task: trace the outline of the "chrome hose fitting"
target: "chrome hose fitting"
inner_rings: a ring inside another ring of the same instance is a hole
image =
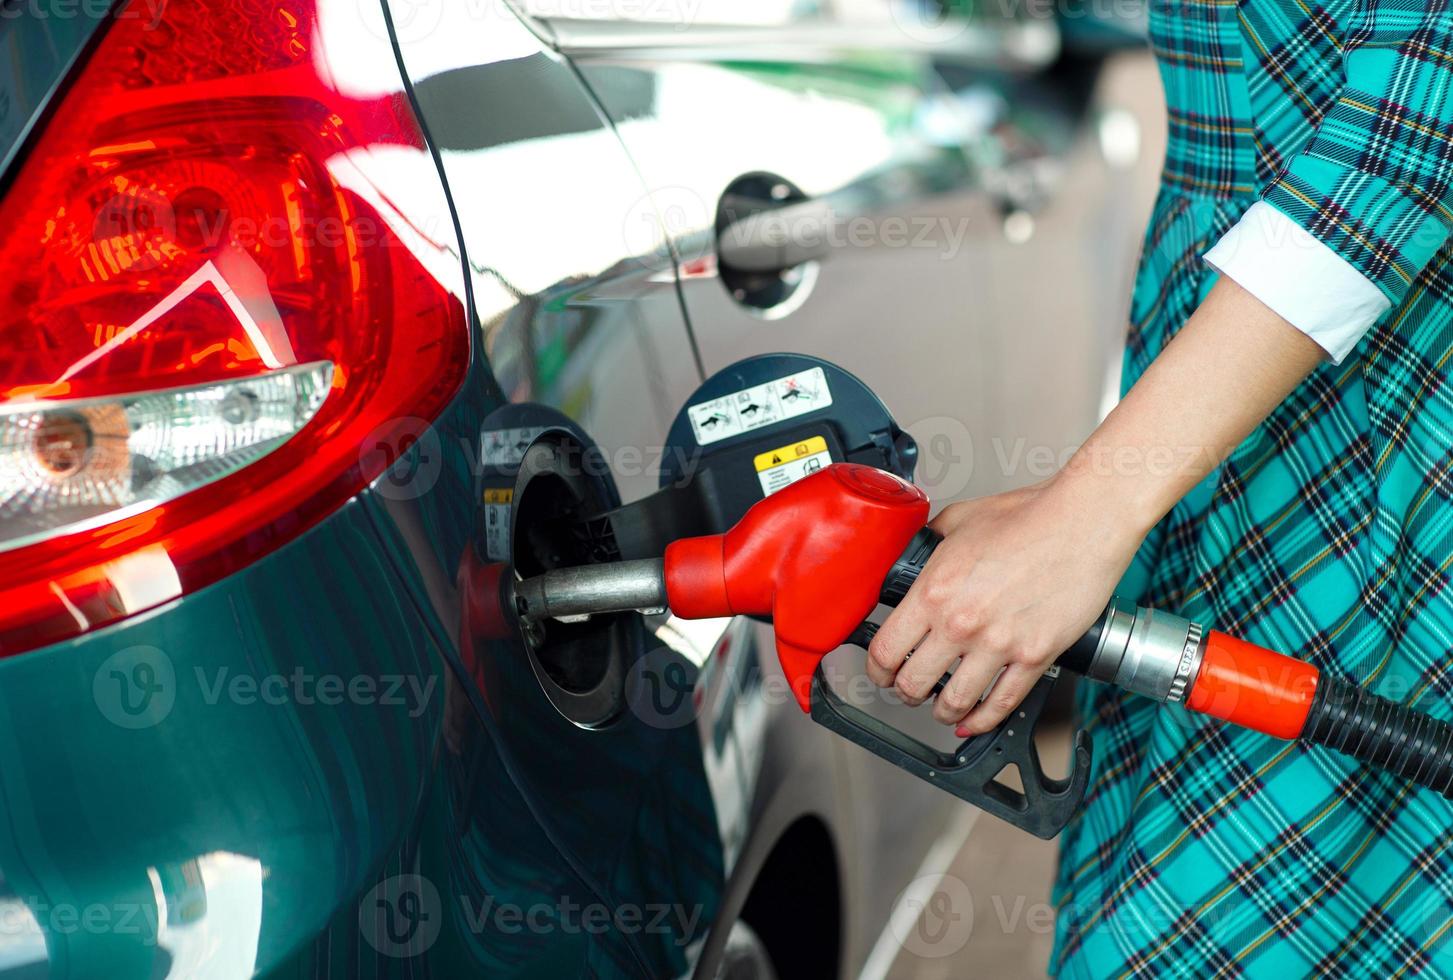
[[[1116,596],[1107,608],[1097,647],[1085,674],[1090,677],[1162,702],[1182,702],[1199,669],[1203,653],[1203,627],[1182,617],[1162,611],[1137,606]]]

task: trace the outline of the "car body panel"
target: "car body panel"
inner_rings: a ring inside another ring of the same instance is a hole
[[[212,586],[101,630],[0,663],[0,976],[666,976],[706,972],[782,841],[804,825],[824,839],[834,865],[812,884],[837,931],[800,938],[824,973],[856,974],[895,898],[954,809],[948,798],[810,724],[780,688],[769,630],[727,619],[691,627],[661,615],[631,621],[631,653],[642,676],[682,667],[689,710],[668,715],[639,703],[602,731],[571,724],[545,694],[521,636],[476,636],[468,615],[475,574],[492,556],[479,480],[489,441],[513,406],[550,413],[607,459],[610,492],[629,502],[655,490],[669,423],[707,373],[754,352],[797,349],[842,363],[877,388],[924,445],[967,417],[972,440],[1021,407],[1002,376],[1016,337],[1003,320],[1016,303],[995,282],[1014,255],[1002,235],[1003,203],[972,154],[989,135],[963,126],[946,140],[931,118],[945,103],[930,52],[875,51],[839,32],[786,56],[782,37],[756,31],[661,43],[659,27],[625,33],[609,22],[570,34],[497,5],[392,2],[360,37],[354,81],[413,101],[429,140],[428,152],[379,162],[371,173],[401,210],[435,271],[470,307],[471,369],[456,399],[406,443],[376,447],[398,462],[369,489],[294,541]],[[954,254],[876,243],[831,254],[801,304],[772,318],[742,309],[714,274],[713,209],[732,178],[759,171],[778,173],[815,198],[832,200],[844,218],[968,217]],[[903,292],[911,292],[923,337],[969,329],[983,355],[968,365],[931,364],[899,334]],[[1037,417],[1051,435],[1082,422],[1079,402]],[[990,48],[994,73],[1039,65]],[[935,729],[923,712],[895,715],[920,735]],[[832,659],[840,679],[859,669],[846,650]],[[322,678],[337,679],[345,693],[320,697]],[[981,473],[949,494],[993,485]]]
[[[0,23],[0,175],[4,174],[41,118],[72,67],[105,19],[107,5],[83,5],[66,17],[6,16]]]
[[[449,409],[408,443],[383,448],[399,461],[372,489],[293,542],[216,585],[72,642],[0,661],[7,716],[6,811],[12,815],[0,843],[5,917],[23,939],[1,959],[0,975],[95,976],[397,975],[423,968],[442,973],[664,975],[686,971],[689,950],[708,926],[722,873],[717,826],[694,735],[619,730],[593,737],[569,724],[549,705],[514,642],[497,645],[490,693],[460,660],[458,570],[480,527],[474,482],[484,421],[505,395],[566,403],[605,433],[611,417],[664,427],[669,387],[614,383],[642,370],[643,292],[661,294],[656,335],[685,361],[655,373],[688,391],[698,380],[673,284],[655,285],[612,229],[593,251],[566,253],[543,232],[533,253],[508,239],[502,276],[470,266],[468,291],[478,326],[469,377]],[[423,167],[385,159],[372,173],[439,257],[451,253],[458,281],[464,254],[440,195],[418,192],[440,176],[426,153]],[[573,111],[533,114],[534,132],[445,134],[449,139],[520,147],[591,128],[614,140],[566,70],[562,88],[541,87],[540,109],[574,99]],[[293,676],[403,684],[422,693],[418,710],[389,711],[373,694],[296,693]],[[392,57],[379,69],[376,32],[360,35],[354,68],[374,57],[371,77],[346,80],[386,90]],[[650,919],[650,928],[613,925],[610,916],[627,907]],[[581,148],[608,166],[611,146]],[[637,180],[617,145],[622,179]],[[140,727],[127,728],[129,702],[137,705]],[[513,179],[530,178],[529,164],[514,163]],[[533,929],[517,918],[538,909]]]
[[[658,867],[690,868],[682,833],[657,837],[655,854],[629,849],[604,894],[581,881],[550,835],[553,821],[516,784],[509,756],[450,673],[435,637],[419,628],[418,590],[398,575],[403,542],[385,543],[387,517],[365,497],[260,563],[177,603],[65,645],[0,663],[5,755],[0,789],[10,821],[0,843],[8,932],[37,935],[49,976],[307,976],[325,963],[333,976],[390,976],[424,956],[435,970],[487,969],[490,975],[548,975],[553,968],[628,974],[682,969],[681,937],[655,933],[668,955],[632,952],[629,936],[585,931],[578,910],[627,905],[622,883]],[[592,793],[594,826],[629,824],[653,808]],[[423,906],[385,906],[381,923],[365,915],[377,901],[396,902],[389,884],[416,873],[428,879]],[[538,908],[575,916],[531,933],[498,911]],[[691,796],[691,787],[678,785],[672,810]],[[710,814],[691,814],[692,826],[711,826]],[[669,753],[661,742],[645,766]]]
[[[502,7],[445,10],[436,29],[400,32],[400,50],[420,112],[448,179],[468,259],[482,353],[502,398],[558,410],[606,455],[615,492],[628,500],[656,489],[661,444],[671,415],[700,378],[669,268],[650,255],[660,239],[651,205],[627,156],[572,72]],[[631,714],[606,731],[585,731],[562,718],[540,690],[520,638],[479,644],[460,636],[461,667],[540,823],[575,868],[613,896],[615,908],[678,910],[693,930],[709,927],[722,874],[722,846],[713,792],[702,769],[725,769],[735,746],[724,744],[703,752],[692,729],[660,730]],[[431,521],[435,492],[390,494],[387,508],[434,587],[431,601],[442,619],[456,623],[462,599],[455,590],[462,553],[480,545],[477,506],[446,535]],[[651,973],[683,972],[687,944],[701,936],[666,934],[653,927]],[[460,442],[443,447],[449,465],[478,468],[495,422],[486,414]],[[478,106],[510,104],[512,122],[497,124],[477,120]],[[637,656],[645,652],[645,631],[640,631]]]

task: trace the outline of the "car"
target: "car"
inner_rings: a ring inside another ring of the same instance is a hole
[[[1117,338],[1111,322],[1133,248],[1088,239],[1086,201],[1125,185],[1135,134],[1094,95],[1107,49],[1068,50],[1053,19],[857,4],[366,0],[138,0],[6,7],[0,36],[0,245],[11,258],[0,310],[0,977],[881,976],[897,947],[893,903],[968,831],[962,805],[812,724],[782,688],[767,626],[743,618],[688,624],[659,611],[552,624],[541,634],[495,617],[500,578],[611,558],[580,524],[689,476],[694,457],[667,435],[705,380],[744,358],[786,349],[839,363],[881,393],[920,446],[920,479],[941,499],[1010,486],[1024,473],[985,465],[987,441],[1011,432],[1035,445],[1068,446],[1093,423]],[[1041,291],[1004,284],[1059,250],[1100,269]],[[923,712],[880,709],[920,734],[935,730]],[[1081,371],[1046,364],[1046,344]]]

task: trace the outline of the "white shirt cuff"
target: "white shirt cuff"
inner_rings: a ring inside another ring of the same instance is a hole
[[[1383,292],[1352,265],[1276,208],[1257,200],[1203,257],[1218,273],[1227,276],[1322,347],[1336,364],[1341,362],[1391,303]]]

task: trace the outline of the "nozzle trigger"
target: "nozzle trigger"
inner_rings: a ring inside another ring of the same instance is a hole
[[[1062,779],[1047,777],[1042,767],[1032,738],[1058,672],[1041,677],[1017,710],[994,731],[966,739],[950,752],[941,751],[916,739],[848,703],[830,688],[821,662],[814,673],[810,693],[810,715],[816,722],[906,771],[1043,839],[1056,836],[1079,806],[1087,787],[1092,749],[1090,738],[1083,729],[1075,732],[1069,773]],[[847,642],[866,648],[879,626],[867,621],[857,628]],[[1016,790],[996,778],[1010,765],[1017,767],[1024,790]],[[935,695],[942,689],[948,674],[935,686]]]

